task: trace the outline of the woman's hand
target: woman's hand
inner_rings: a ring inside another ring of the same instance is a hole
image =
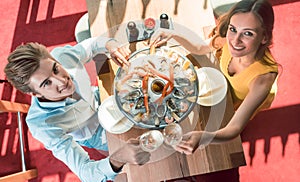
[[[183,138],[181,142],[176,146],[175,145],[175,150],[176,150],[181,153],[190,154],[191,154],[199,147],[201,136],[202,138],[202,132],[200,131],[193,131],[188,133],[184,135],[183,134]]]
[[[174,31],[169,29],[160,28],[155,31],[155,32],[151,37],[150,43],[150,47],[152,46],[159,47],[161,45],[165,43],[172,38],[175,34],[175,32]]]
[[[117,41],[113,39],[111,40],[110,40],[106,43],[106,47],[110,54],[113,61],[118,65],[122,67],[124,64],[128,66],[129,66],[129,62],[127,61],[131,52],[127,46],[123,45]]]

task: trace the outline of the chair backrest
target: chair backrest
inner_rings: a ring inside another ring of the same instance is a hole
[[[215,18],[217,18],[228,11],[234,4],[240,1],[241,0],[210,0],[211,5],[213,9],[213,11]]]
[[[36,178],[38,174],[37,169],[31,169],[29,170],[24,171],[20,172],[19,172],[12,174],[2,177],[0,177],[0,182],[24,182],[29,180],[30,179]]]
[[[86,39],[91,38],[90,28],[89,26],[88,13],[87,13],[83,15],[79,20],[76,25],[75,30],[75,36],[76,40],[78,43]]]
[[[23,129],[22,124],[20,113],[27,113],[30,105],[26,104],[20,103],[3,100],[0,100],[0,113],[3,112],[7,112],[18,113],[18,127],[20,143],[21,157],[22,166],[22,170],[23,171],[12,174],[6,176],[0,177],[0,182],[16,182],[16,181],[20,182],[24,181],[24,182],[37,177],[37,169],[34,169],[26,170],[26,166],[25,162],[24,153],[23,133]],[[7,80],[0,80],[0,83],[4,83],[8,81]]]
[[[10,101],[0,100],[0,112],[12,112],[17,113],[15,112],[27,113],[29,108],[29,105],[27,104],[12,102]]]
[[[5,83],[9,81],[6,80],[0,79],[0,83]]]

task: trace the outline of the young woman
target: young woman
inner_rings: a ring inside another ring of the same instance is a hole
[[[231,10],[219,19],[216,28],[216,33],[212,38],[207,41],[192,39],[187,36],[171,30],[159,29],[152,37],[151,45],[158,46],[173,38],[193,54],[205,54],[218,49],[221,51],[220,60],[220,68],[224,75],[228,80],[232,88],[233,101],[236,107],[236,112],[226,127],[213,132],[201,131],[195,131],[185,134],[182,141],[176,148],[179,152],[190,154],[196,150],[200,145],[206,145],[210,143],[219,143],[228,141],[238,136],[243,130],[251,118],[259,110],[269,107],[274,98],[274,91],[272,88],[276,83],[276,79],[278,71],[278,66],[271,54],[269,48],[272,42],[272,34],[274,22],[274,14],[271,4],[266,0],[242,0],[235,5]]]

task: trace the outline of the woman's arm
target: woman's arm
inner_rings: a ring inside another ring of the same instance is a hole
[[[154,45],[156,47],[161,45],[165,43],[172,38],[178,42],[180,44],[186,49],[192,53],[200,55],[206,54],[215,50],[214,46],[212,46],[212,42],[213,38],[208,39],[204,40],[195,33],[185,28],[179,28],[175,30],[172,30],[160,28],[153,34],[150,42],[150,46]],[[225,42],[223,38],[218,38],[218,47],[223,45],[224,45]]]
[[[201,145],[207,145],[211,143],[217,144],[229,141],[237,137],[243,130],[248,123],[250,119],[255,112],[267,97],[277,75],[276,73],[266,73],[268,74],[261,75],[254,79],[250,85],[248,94],[227,125],[223,128],[213,132],[201,131],[196,131],[188,133],[184,138],[182,142],[178,145],[176,149],[180,152],[184,152],[188,154],[193,152]]]
[[[277,74],[275,73],[266,73],[268,74],[261,75],[257,77],[257,78],[253,80],[249,87],[249,92],[244,100],[240,106],[237,110],[232,118],[226,127],[217,131],[216,134],[215,140],[216,142],[225,140],[226,141],[233,139],[239,135],[243,130],[251,118],[252,116],[259,107],[261,105],[268,95],[276,78]]]

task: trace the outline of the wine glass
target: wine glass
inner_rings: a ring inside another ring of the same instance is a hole
[[[147,132],[146,132],[141,135],[139,139],[141,148],[145,151],[148,152],[152,152],[159,148],[163,142],[164,140],[164,138],[161,132],[157,130],[151,130]]]
[[[163,134],[165,143],[171,146],[174,146],[180,143],[182,139],[183,132],[181,126],[177,123],[172,122],[174,123],[169,123],[163,130]]]

